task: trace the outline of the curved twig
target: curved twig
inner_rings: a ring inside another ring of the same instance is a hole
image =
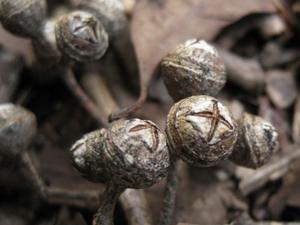
[[[148,84],[146,85],[141,87],[141,89],[139,97],[137,101],[130,106],[120,110],[120,111],[110,114],[109,119],[110,122],[123,118],[129,117],[131,115],[141,109],[147,98],[148,92]]]
[[[65,83],[69,89],[91,115],[97,120],[99,124],[104,126],[108,126],[108,122],[105,116],[106,115],[103,115],[99,109],[90,98],[86,94],[82,89],[78,83],[73,72],[72,73],[71,69],[67,69],[63,77],[65,82]]]
[[[96,214],[94,216],[93,223],[91,224],[96,225],[113,225],[113,218],[115,206],[119,197],[121,194],[125,189],[126,188],[113,184],[115,183],[110,183],[106,185],[106,189],[102,195],[99,209],[98,209]]]

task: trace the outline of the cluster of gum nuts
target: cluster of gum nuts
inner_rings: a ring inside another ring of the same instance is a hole
[[[179,158],[193,166],[212,166],[228,158],[239,165],[251,168],[257,168],[268,162],[272,155],[278,148],[278,135],[276,129],[269,123],[260,117],[246,113],[242,117],[238,122],[234,120],[228,108],[215,98],[204,94],[215,95],[222,89],[226,82],[225,67],[215,49],[204,41],[190,40],[180,45],[161,60],[160,71],[170,95],[177,101],[171,108],[167,117],[166,130],[166,136],[152,121],[137,119],[122,119],[111,124],[109,128],[97,130],[85,135],[72,146],[71,150],[74,167],[85,177],[94,182],[99,182],[107,184],[105,195],[106,197],[101,203],[100,207],[94,218],[93,224],[112,224],[114,207],[119,196],[126,188],[146,188],[151,186],[167,175],[172,158]],[[30,131],[31,127],[36,127],[36,121],[30,113],[20,107],[9,105],[1,105],[0,110],[0,150],[11,149],[24,149],[22,139],[16,148],[11,146],[11,141],[6,137],[18,136],[24,129]],[[28,120],[19,119],[23,113],[30,115]],[[15,111],[19,115],[11,119]],[[32,133],[26,132],[31,137]]]
[[[259,117],[246,113],[236,122],[233,118],[228,108],[221,103],[218,99],[214,98],[224,86],[226,82],[225,66],[215,49],[204,41],[193,39],[182,44],[163,58],[160,65],[160,73],[164,81],[169,93],[176,102],[170,110],[167,117],[166,130],[166,136],[152,121],[137,119],[122,119],[111,124],[109,128],[97,130],[86,135],[75,143],[71,149],[74,167],[85,177],[94,182],[99,182],[107,184],[105,196],[93,221],[94,225],[104,225],[113,224],[113,210],[119,195],[127,188],[146,188],[151,186],[167,175],[172,158],[179,158],[193,166],[212,166],[228,158],[239,165],[251,168],[257,168],[268,162],[272,154],[278,147],[278,135],[275,129],[271,124]],[[89,24],[89,30],[83,30],[79,27],[75,28],[68,24],[68,17],[62,19],[55,27],[57,44],[58,48],[70,57],[76,60],[101,57],[107,47],[107,43],[100,48],[90,48],[91,43],[107,42],[107,36],[99,33],[93,33],[97,25],[99,29],[102,24],[87,20],[82,21]],[[21,139],[17,147],[13,148],[10,141],[7,137],[18,136],[19,129],[30,130],[32,126],[36,127],[36,121],[30,115],[30,120],[8,120],[11,111],[21,112],[26,109],[11,105],[0,106],[0,151],[6,153],[10,149],[24,149]],[[78,32],[79,37],[90,32],[95,39],[89,39],[88,43],[77,38],[79,44],[74,47],[69,45],[70,42],[64,42],[66,36],[71,35],[64,27],[73,28]],[[38,31],[28,26],[28,30],[23,34],[37,40],[37,45],[44,44],[44,40],[39,40],[40,35]],[[13,26],[5,20],[3,25],[9,29]],[[68,15],[80,19],[82,19],[75,13]],[[39,34],[37,38],[34,34]]]
[[[133,119],[116,121],[107,129],[101,129],[88,134],[74,144],[71,150],[73,157],[74,166],[88,179],[92,181],[105,183],[109,187],[113,187],[118,195],[126,188],[146,188],[157,182],[167,174],[171,159],[177,157],[194,166],[212,166],[228,158],[239,165],[251,168],[257,168],[268,162],[272,155],[278,148],[278,135],[276,129],[269,123],[260,117],[246,113],[238,122],[234,120],[228,108],[215,98],[204,94],[215,95],[222,89],[226,82],[225,67],[215,49],[204,41],[194,40],[189,40],[168,54],[161,62],[160,71],[170,95],[177,101],[170,110],[167,119],[165,136],[155,124],[147,120]],[[100,222],[104,212],[112,212],[102,205],[95,217],[94,224],[106,224]]]

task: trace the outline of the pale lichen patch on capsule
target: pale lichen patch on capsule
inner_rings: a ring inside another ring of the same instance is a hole
[[[201,49],[212,54],[217,55],[218,55],[218,54],[215,48],[206,42],[207,41],[195,39],[191,39],[187,41],[183,44],[188,47],[191,46],[195,47],[196,48]]]
[[[72,146],[71,151],[72,152],[75,163],[80,167],[84,168],[85,166],[85,161],[84,156],[86,152],[85,140],[84,138],[79,140]]]
[[[3,103],[5,104],[0,104],[0,114],[1,118],[6,118],[10,115],[12,108],[13,110],[14,105],[10,103]]]

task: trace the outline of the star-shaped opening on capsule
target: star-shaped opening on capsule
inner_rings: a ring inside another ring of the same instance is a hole
[[[209,131],[208,136],[206,141],[209,142],[213,139],[214,136],[219,123],[221,123],[227,127],[231,130],[235,129],[234,128],[233,125],[229,124],[231,123],[225,119],[220,113],[219,106],[218,108],[218,103],[216,100],[212,100],[213,104],[213,108],[212,111],[193,112],[188,115],[190,115],[200,117],[204,117],[210,119],[211,119],[211,126]]]
[[[93,43],[97,43],[98,36],[97,31],[97,21],[96,21],[91,17],[87,17],[89,18],[85,18],[82,22],[81,20],[81,25],[74,27],[74,29],[73,33],[77,36],[83,39],[86,39],[88,42]],[[78,20],[81,18],[77,18]]]
[[[153,152],[157,150],[159,143],[159,138],[158,129],[150,123],[146,121],[144,122],[147,124],[138,125],[130,129],[129,132],[136,132],[147,129],[150,129],[152,138],[152,147],[151,152]]]

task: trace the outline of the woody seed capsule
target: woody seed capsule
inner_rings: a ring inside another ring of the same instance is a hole
[[[123,120],[113,123],[109,129],[103,129],[90,133],[75,143],[71,150],[73,155],[74,166],[86,177],[92,181],[105,183],[112,182],[120,186],[132,188],[143,188],[151,186],[167,174],[167,170],[169,166],[169,155],[164,134],[160,131],[156,125],[149,121],[136,119],[130,120]]]
[[[45,0],[0,0],[0,18],[1,22],[6,29],[14,34],[25,37],[36,38],[40,35],[40,30],[46,18],[47,14],[47,6]]]
[[[0,156],[6,156],[9,158],[19,155],[28,148],[29,144],[33,141],[37,131],[37,122],[34,114],[27,110],[19,106],[14,105],[9,103],[0,104]]]
[[[177,103],[171,108],[167,118],[167,124],[166,129],[168,145],[175,154],[188,163],[195,166],[211,166],[226,158],[231,154],[234,145],[237,139],[237,127],[229,110],[216,99],[212,97],[201,95],[203,96],[193,96],[182,100]]]
[[[178,45],[175,50],[166,55],[161,62],[160,67],[160,73],[163,79],[169,93],[174,100],[177,101],[190,96],[197,95],[206,95],[213,96],[217,95],[224,86],[226,82],[225,66],[214,47],[202,40],[193,39],[187,41],[183,44]]]
[[[251,114],[245,113],[243,117],[239,120],[239,133],[238,140],[231,156],[230,155],[230,160],[239,165],[242,166],[255,169],[260,167],[267,163],[270,159],[273,153],[277,151],[279,146],[278,139],[278,134],[275,128],[270,123],[266,121],[262,118]]]
[[[108,47],[108,36],[102,24],[96,17],[89,13],[84,11],[75,11],[61,17],[57,22],[55,28],[55,32],[57,44],[60,51],[70,58],[76,61],[83,62],[94,61],[100,59],[105,53]]]

